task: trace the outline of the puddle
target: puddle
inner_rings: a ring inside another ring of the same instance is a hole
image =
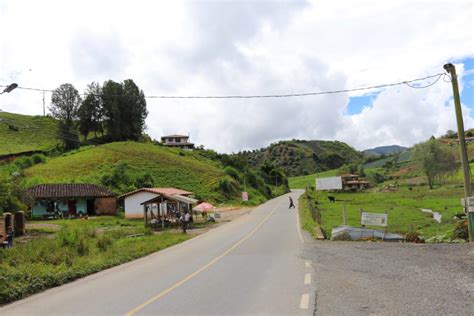
[[[430,209],[423,209],[422,207],[421,211],[427,213],[432,213],[433,219],[439,223],[441,223],[441,221],[442,215],[440,213],[436,212],[434,212]]]

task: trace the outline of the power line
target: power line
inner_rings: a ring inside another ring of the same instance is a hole
[[[250,95],[220,95],[222,96],[214,95],[201,96],[195,95],[182,96],[176,95],[150,95],[144,97],[148,99],[241,99],[264,98],[282,98],[297,97],[314,96],[330,94],[335,94],[377,89],[402,85],[406,85],[411,88],[420,89],[427,88],[437,83],[441,76],[446,75],[446,73],[440,73],[431,75],[424,77],[392,83],[375,85],[349,89],[345,89],[324,91],[303,93],[285,94]],[[55,92],[51,89],[44,89],[19,86],[17,89],[40,92]],[[412,83],[426,80],[437,77],[435,81],[425,86],[416,86],[410,84]],[[121,97],[125,95],[88,94],[84,93],[80,96],[86,96],[90,95],[94,96]],[[4,85],[0,85],[0,87],[5,87]]]

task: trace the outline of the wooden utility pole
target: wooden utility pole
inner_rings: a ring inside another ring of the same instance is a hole
[[[460,99],[457,76],[455,66],[450,63],[444,65],[444,69],[451,75],[451,80],[453,91],[454,101],[456,116],[458,133],[458,137],[460,148],[461,161],[463,170],[464,178],[464,185],[465,211],[467,215],[468,219],[468,223],[469,239],[472,243],[473,240],[471,217],[469,213],[469,207],[467,202],[467,198],[472,196],[471,180],[471,176],[467,152],[465,140],[464,127]]]

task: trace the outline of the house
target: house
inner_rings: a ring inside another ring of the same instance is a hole
[[[34,200],[32,211],[32,217],[49,217],[60,212],[65,216],[97,215],[116,215],[117,210],[116,195],[105,188],[91,184],[77,184],[43,184],[32,187],[27,190],[28,195]]]
[[[355,174],[344,174],[340,176],[342,180],[342,189],[345,191],[354,191],[363,190],[369,188],[370,184],[369,182],[364,179],[366,178],[360,178],[360,176]]]
[[[158,197],[162,195],[171,196],[179,195],[180,196],[189,197],[193,193],[187,191],[175,188],[143,188],[124,194],[119,197],[124,199],[125,218],[144,218],[144,211],[142,203],[146,202],[154,198]]]
[[[174,135],[162,136],[161,139],[161,143],[165,146],[179,148],[184,149],[188,149],[190,150],[194,148],[194,144],[189,142],[189,136],[182,135],[178,135]]]

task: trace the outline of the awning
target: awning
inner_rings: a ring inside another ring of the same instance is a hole
[[[179,195],[168,195],[162,194],[158,196],[144,202],[140,204],[142,205],[146,205],[150,204],[159,203],[161,202],[163,198],[170,200],[179,202],[187,204],[195,204],[199,201],[196,199]]]

